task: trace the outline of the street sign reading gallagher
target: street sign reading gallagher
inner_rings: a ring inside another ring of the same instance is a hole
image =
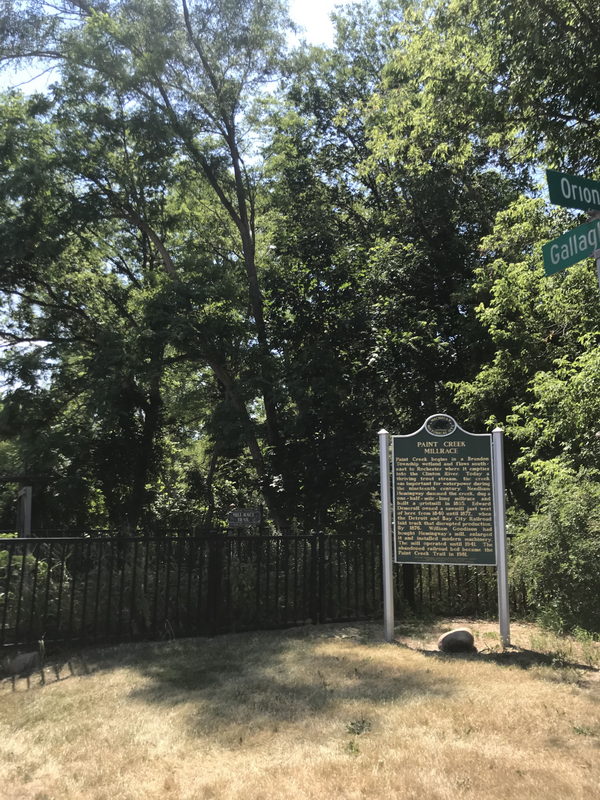
[[[544,269],[547,276],[554,274],[584,259],[593,255],[594,251],[600,248],[600,220],[594,220],[579,226],[542,246]]]

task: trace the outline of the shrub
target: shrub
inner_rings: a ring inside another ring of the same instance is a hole
[[[516,577],[522,579],[526,585],[530,604],[536,609],[542,622],[561,631],[578,627],[593,631],[600,631],[600,505],[600,484],[584,473],[577,474],[565,469],[557,472],[540,492],[540,503],[538,512],[532,515],[516,538],[513,567]]]

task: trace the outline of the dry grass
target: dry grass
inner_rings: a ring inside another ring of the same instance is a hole
[[[5,800],[48,800],[229,799],[340,798],[447,800],[458,798],[552,800],[600,798],[600,644],[551,637],[533,626],[513,626],[513,642],[520,647],[502,654],[493,624],[471,623],[480,653],[472,656],[443,656],[435,651],[437,636],[456,622],[426,626],[398,626],[396,644],[381,643],[381,625],[327,626],[288,631],[118,647],[87,653],[54,673],[47,669],[45,687],[36,679],[4,682],[0,688],[0,796]]]

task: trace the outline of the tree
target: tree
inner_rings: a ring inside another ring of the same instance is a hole
[[[528,0],[517,5],[507,4],[494,0],[482,0],[476,3],[461,2],[455,6],[457,15],[477,29],[479,41],[494,42],[495,57],[489,63],[488,69],[495,71],[494,92],[502,96],[503,105],[510,116],[509,130],[514,137],[513,153],[517,158],[543,162],[591,175],[598,170],[598,110],[600,106],[598,83],[600,64],[594,32],[600,20],[598,6],[588,0]]]
[[[79,492],[81,499],[73,502],[76,520],[95,488],[88,483],[94,472],[103,494],[110,523],[120,528],[136,528],[146,501],[146,488],[156,467],[162,404],[160,392],[166,341],[157,313],[161,288],[148,265],[142,281],[144,250],[131,227],[118,227],[102,209],[94,210],[94,198],[74,189],[68,151],[60,148],[60,133],[56,127],[38,119],[39,99],[23,102],[13,96],[3,108],[2,232],[5,236],[2,277],[5,314],[2,336],[8,347],[2,366],[13,388],[6,398],[1,419],[7,435],[19,435],[23,471],[45,472],[49,483],[72,487],[66,494],[72,499]]]
[[[475,152],[488,152],[489,161],[504,170],[521,171],[540,162],[592,174],[597,170],[597,111],[600,99],[597,88],[598,59],[594,31],[598,21],[598,8],[588,0],[543,0],[527,0],[517,5],[496,0],[435,0],[425,3],[408,5],[398,29],[403,41],[399,56],[390,62],[389,77],[396,75],[399,90],[419,80],[419,96],[414,106],[407,103],[403,110],[411,112],[412,131],[410,139],[428,144],[430,152],[462,160]],[[381,110],[386,115],[390,109],[382,104]]]
[[[281,448],[276,393],[276,365],[269,339],[257,261],[257,169],[252,130],[254,124],[253,101],[275,74],[287,24],[283,5],[277,0],[229,0],[182,3],[149,0],[145,2],[98,3],[66,2],[60,14],[51,14],[43,7],[33,10],[9,2],[3,54],[6,59],[42,58],[59,64],[63,81],[55,93],[61,109],[82,114],[90,125],[80,127],[81,136],[89,136],[102,160],[102,142],[119,123],[119,116],[133,104],[140,128],[151,142],[157,127],[165,131],[177,150],[180,174],[209,188],[217,205],[220,231],[229,226],[226,258],[244,276],[249,308],[248,321],[252,329],[245,344],[257,373],[255,382],[264,410],[265,447],[259,426],[248,410],[246,394],[231,363],[196,339],[190,350],[209,367],[227,394],[239,418],[264,493],[276,523],[282,524],[274,483]],[[103,161],[93,164],[85,147],[86,165],[81,165],[81,178],[94,185],[97,198],[122,215],[148,239],[180,294],[186,294],[185,282],[163,232],[153,228],[134,200],[135,183],[107,183]],[[74,150],[78,144],[70,129],[69,141]]]

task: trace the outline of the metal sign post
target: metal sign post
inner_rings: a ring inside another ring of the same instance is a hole
[[[392,642],[394,631],[393,569],[392,564],[391,508],[390,501],[389,438],[388,431],[381,429],[379,435],[381,498],[382,553],[383,570],[384,637],[387,642]]]
[[[596,265],[596,269],[599,287],[600,289],[600,249],[598,249],[594,251],[593,255],[595,259]]]
[[[493,461],[492,465],[494,504],[494,520],[496,555],[499,622],[501,640],[504,648],[510,644],[510,623],[506,544],[505,500],[504,466],[503,443],[503,430],[497,426],[492,432],[492,447]]]

